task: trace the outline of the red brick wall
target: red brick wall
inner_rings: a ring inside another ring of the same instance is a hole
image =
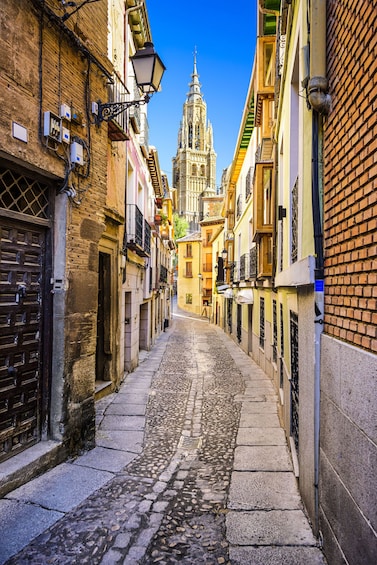
[[[328,0],[328,75],[333,105],[331,113],[325,121],[324,146],[324,227],[326,293],[325,300],[325,331],[335,337],[371,351],[377,352],[377,139],[377,34],[377,1]]]

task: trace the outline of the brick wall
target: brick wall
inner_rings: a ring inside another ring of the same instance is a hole
[[[66,428],[65,437],[78,448],[85,436],[90,442],[93,436],[94,407],[93,400],[95,373],[96,332],[98,292],[98,244],[105,227],[104,209],[106,205],[107,181],[107,157],[108,145],[107,124],[96,125],[90,111],[91,101],[107,100],[107,84],[112,68],[106,57],[107,45],[107,2],[103,1],[86,5],[64,23],[61,19],[64,13],[63,4],[54,0],[2,0],[0,14],[0,53],[0,98],[2,111],[0,115],[0,155],[28,169],[35,169],[52,181],[56,195],[61,190],[68,167],[69,145],[48,143],[43,135],[43,112],[48,111],[59,114],[60,105],[65,103],[81,115],[83,119],[63,123],[70,130],[71,140],[75,135],[85,145],[84,158],[87,164],[78,175],[76,169],[69,174],[69,186],[74,187],[77,193],[75,201],[69,201],[67,214],[65,272],[66,283],[64,319],[64,381],[56,389],[56,395],[61,394],[63,424]],[[11,133],[13,120],[28,129],[27,142],[14,138]]]
[[[377,36],[375,32],[377,24],[377,1],[366,0],[362,2],[329,0],[328,5],[328,72],[333,108],[325,124],[324,147],[324,227],[326,292],[325,303],[325,331],[330,335],[371,351],[377,352],[377,160],[376,156],[377,144]]]

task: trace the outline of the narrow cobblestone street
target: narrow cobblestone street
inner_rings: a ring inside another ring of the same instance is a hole
[[[172,325],[136,370],[126,378],[119,392],[98,401],[97,448],[75,460],[64,464],[7,495],[0,508],[11,521],[0,526],[1,540],[17,535],[24,527],[17,517],[16,505],[23,503],[49,512],[51,525],[18,553],[5,562],[9,565],[71,564],[132,565],[188,563],[193,564],[325,564],[304,515],[282,431],[277,422],[276,399],[271,383],[259,368],[220,330],[204,320],[176,314]],[[80,489],[80,479],[87,486],[89,481],[79,476],[86,469],[95,474],[96,483],[78,506],[70,502],[71,490]],[[59,491],[55,497],[43,498],[54,483]],[[260,409],[243,412],[241,406],[258,404]],[[264,440],[263,424],[270,428],[269,439]],[[251,425],[255,431],[253,442],[247,430]],[[250,468],[249,461],[254,459],[257,468]],[[251,369],[255,380],[248,383]],[[9,558],[6,551],[0,551],[0,556]]]

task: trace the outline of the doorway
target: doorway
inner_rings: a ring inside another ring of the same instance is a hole
[[[109,254],[100,252],[99,255],[98,280],[98,302],[97,325],[96,365],[96,381],[111,381],[110,369],[111,359],[111,257]]]

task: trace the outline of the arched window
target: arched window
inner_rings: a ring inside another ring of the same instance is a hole
[[[194,164],[192,166],[192,176],[197,176],[197,166],[198,165]]]
[[[196,125],[195,128],[195,148],[196,150],[200,150],[201,148],[201,142],[200,129],[200,125]]]
[[[192,148],[193,146],[193,128],[192,124],[189,124],[188,131],[188,144],[189,148]]]
[[[201,165],[200,170],[200,176],[204,177],[205,175],[205,165]]]

